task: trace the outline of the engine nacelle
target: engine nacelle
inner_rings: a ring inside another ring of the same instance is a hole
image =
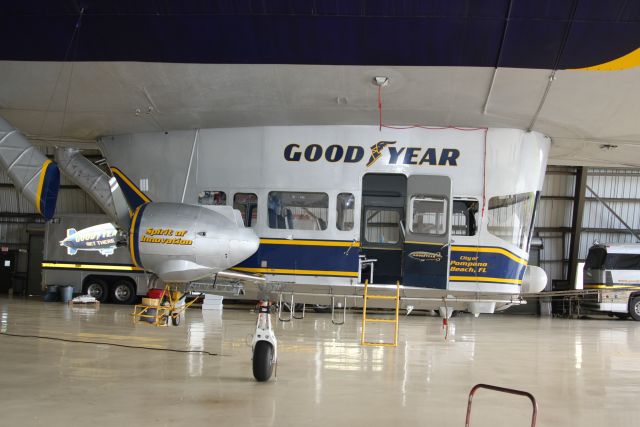
[[[148,203],[138,207],[133,213],[129,237],[129,247],[132,259],[136,265],[156,274],[165,282],[187,282],[207,277],[238,264],[255,253],[259,245],[259,240],[254,231],[244,226],[240,213],[229,207],[216,207],[212,210],[205,207],[174,203]]]

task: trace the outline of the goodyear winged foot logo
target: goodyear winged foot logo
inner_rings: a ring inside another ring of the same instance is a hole
[[[428,261],[433,261],[437,262],[441,261],[443,257],[441,253],[437,252],[417,251],[409,253],[409,257],[416,260],[421,262]]]
[[[369,167],[373,165],[383,154],[383,150],[386,146],[391,145],[396,143],[396,141],[380,141],[370,147],[371,154],[366,166]]]

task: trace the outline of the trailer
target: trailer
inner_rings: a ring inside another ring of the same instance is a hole
[[[132,264],[130,254],[123,237],[105,215],[93,214],[76,214],[72,215],[61,215],[47,222],[45,229],[44,253],[42,266],[43,288],[52,285],[73,285],[75,294],[89,294],[101,302],[111,302],[119,304],[134,304],[140,296],[145,295],[153,278],[142,269]]]

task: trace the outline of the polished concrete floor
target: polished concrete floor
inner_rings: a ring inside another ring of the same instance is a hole
[[[204,312],[191,308],[180,327],[159,328],[131,322],[131,308],[104,304],[98,309],[72,308],[63,304],[0,298],[0,332],[145,347],[208,351],[217,355],[161,351],[0,335],[0,426],[143,425],[293,426],[308,425],[337,426],[464,426],[468,392],[475,383],[486,383],[526,390],[534,394],[539,404],[538,426],[640,426],[640,322],[615,320],[570,320],[501,315],[453,318],[447,342],[439,318],[416,315],[402,318],[398,348],[362,348],[359,344],[360,317],[351,313],[344,326],[334,326],[326,314],[307,314],[306,318],[288,323],[275,322],[280,354],[277,378],[265,384],[252,380],[250,353],[245,341],[254,328],[254,315],[246,308]],[[498,395],[489,391],[479,391],[474,403],[472,426],[529,426],[530,404],[523,397]]]

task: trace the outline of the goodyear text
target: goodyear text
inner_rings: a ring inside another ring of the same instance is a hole
[[[460,155],[460,150],[451,148],[417,147],[401,147],[394,145],[396,141],[381,141],[369,147],[371,152],[367,166],[373,165],[377,160],[383,156],[385,148],[388,155],[388,165],[449,166],[457,166]],[[337,144],[330,145],[326,148],[318,144],[311,144],[307,146],[293,143],[286,146],[284,150],[284,159],[293,162],[315,162],[324,160],[330,163],[340,162],[345,163],[357,163],[363,160],[366,151],[363,147],[350,145],[345,147]]]

